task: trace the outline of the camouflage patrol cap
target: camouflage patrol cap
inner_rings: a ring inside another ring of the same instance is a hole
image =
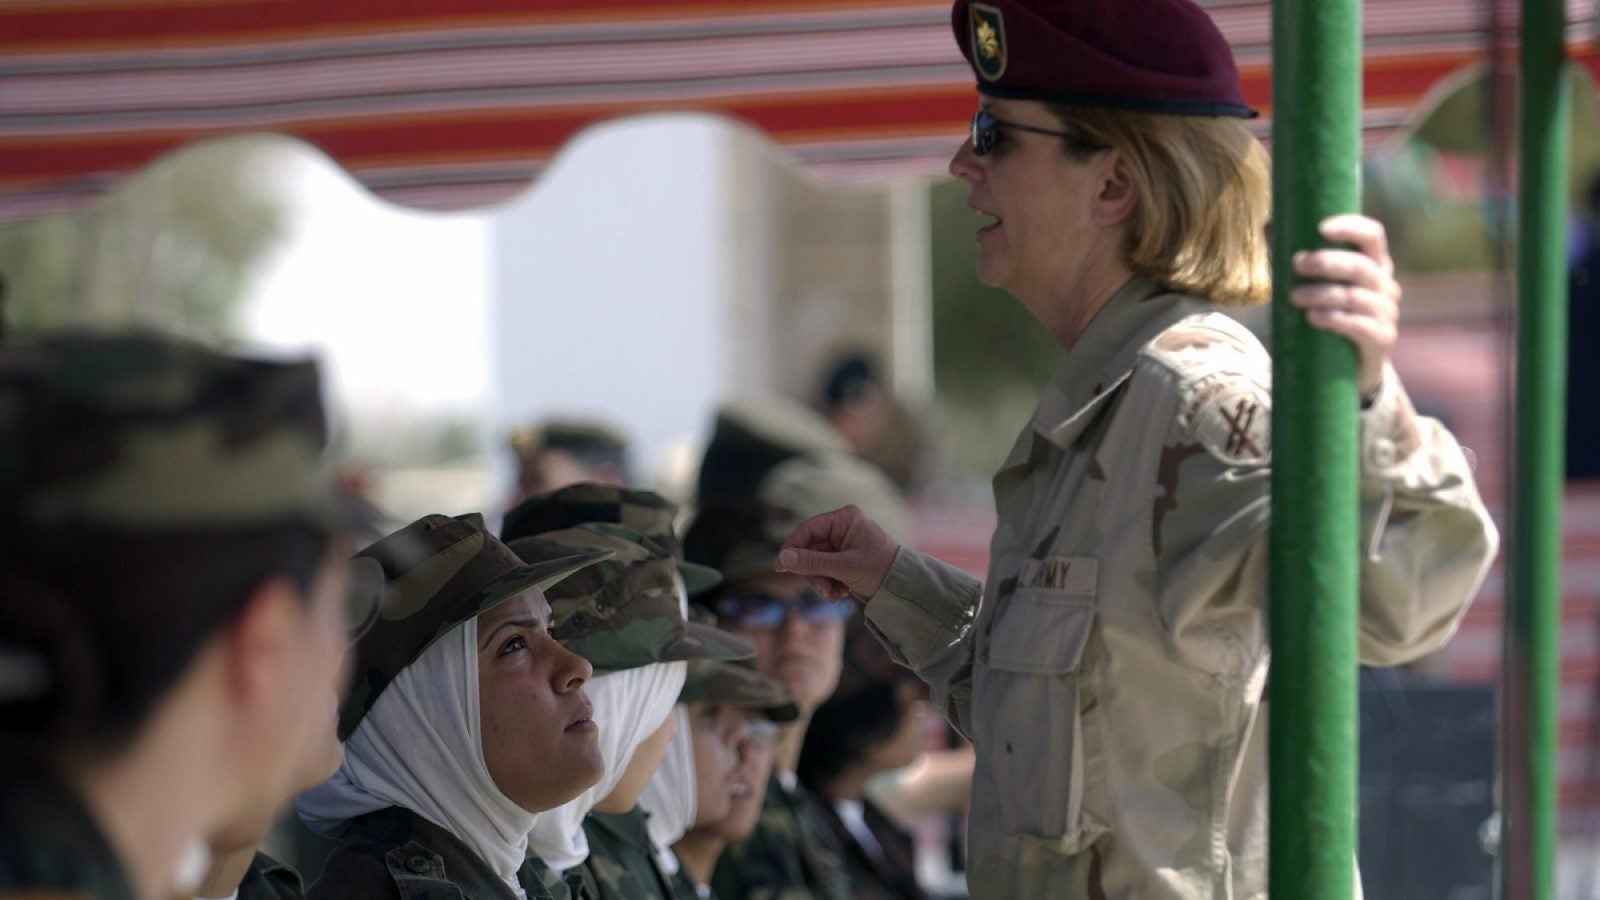
[[[354,682],[340,709],[339,738],[348,739],[383,691],[401,671],[414,662],[434,641],[463,623],[533,587],[547,589],[569,575],[610,557],[606,548],[576,548],[533,539],[523,544],[520,557],[484,529],[481,516],[427,515],[359,552],[352,560],[351,578],[356,590],[381,594],[378,618],[355,645]]]
[[[508,542],[517,538],[598,523],[619,525],[636,532],[664,549],[678,561],[678,569],[690,594],[697,594],[714,586],[722,579],[714,568],[684,561],[682,545],[674,529],[677,507],[655,492],[593,483],[579,483],[530,498],[506,513],[501,529],[501,539]]]
[[[552,588],[548,594],[555,617],[554,636],[575,653],[587,659],[597,671],[615,671],[661,662],[707,659],[730,660],[754,656],[754,646],[742,637],[707,625],[686,621],[684,605],[678,594],[676,561],[665,548],[624,526],[595,523],[510,541],[510,547],[521,554],[531,541],[545,540],[576,549],[609,551],[609,558]]]
[[[343,523],[324,459],[326,428],[316,363],[255,360],[221,354],[191,342],[148,334],[100,335],[73,333],[0,347],[0,515],[15,527],[182,530],[186,528],[247,527],[299,520],[336,526]]]
[[[706,660],[692,663],[678,702],[715,704],[762,711],[771,721],[781,723],[792,722],[799,718],[799,707],[782,682],[760,674],[748,666],[738,663]]]

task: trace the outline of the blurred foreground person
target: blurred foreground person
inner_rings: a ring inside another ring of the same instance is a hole
[[[382,616],[355,646],[355,684],[340,711],[339,730],[346,756],[334,777],[297,798],[297,811],[311,829],[338,840],[308,896],[331,899],[440,896],[528,897],[518,879],[535,813],[563,804],[599,778],[602,770],[591,707],[583,689],[592,669],[552,639],[545,588],[607,557],[607,553],[525,543],[519,557],[483,529],[480,518],[428,515],[368,547],[353,559],[356,588],[382,594]]]
[[[987,584],[895,542],[858,509],[846,508],[803,523],[783,550],[785,570],[813,575],[820,591],[870,600],[865,615],[893,653],[931,685],[936,708],[976,746],[968,880],[974,897],[1258,898],[1266,895],[1266,569],[1270,474],[1271,360],[1260,342],[1218,306],[1260,303],[1270,294],[1266,239],[1269,179],[1266,151],[1238,119],[1249,116],[1228,44],[1204,11],[1188,0],[958,0],[951,15],[956,39],[978,78],[978,112],[951,165],[984,223],[978,231],[980,279],[1010,291],[1062,345],[1066,355],[994,482],[997,517]],[[1439,648],[1453,632],[1495,554],[1497,537],[1461,449],[1441,423],[1417,416],[1391,366],[1400,295],[1381,224],[1356,215],[1322,222],[1324,240],[1353,247],[1296,253],[1293,297],[1314,325],[1353,342],[1360,402],[1362,527],[1360,657],[1369,664],[1400,664]]]
[[[61,337],[0,347],[0,663],[0,893],[151,899],[194,890],[209,866],[205,839],[230,825],[269,814],[297,788],[333,721],[348,623],[340,516],[322,458],[326,432],[315,365],[226,357],[185,342],[147,336]]]
[[[737,664],[712,663],[693,670],[682,696],[690,723],[687,768],[663,766],[640,801],[650,815],[649,833],[677,900],[705,900],[713,895],[710,883],[716,861],[728,841],[743,839],[754,829],[759,813],[759,800],[770,770],[771,752],[778,736],[777,723],[793,722],[799,711],[782,683]]]
[[[517,484],[511,505],[574,484],[586,482],[620,486],[630,482],[626,439],[614,429],[598,422],[574,419],[552,419],[519,428],[510,435],[509,444],[517,463]]]
[[[680,721],[674,710],[686,679],[688,661],[743,659],[754,652],[749,642],[686,618],[688,585],[715,584],[716,572],[682,562],[672,525],[677,510],[657,494],[594,484],[579,484],[528,500],[507,514],[503,533],[514,550],[530,539],[611,552],[613,557],[553,590],[554,634],[598,671],[590,687],[604,770],[600,781],[571,801],[539,818],[530,835],[529,856],[549,874],[559,875],[576,894],[603,899],[649,896],[659,879],[636,880],[620,860],[635,842],[649,843],[639,797],[663,759]]]

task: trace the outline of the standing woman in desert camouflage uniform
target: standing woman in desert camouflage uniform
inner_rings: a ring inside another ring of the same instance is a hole
[[[1230,49],[1208,15],[1188,0],[959,0],[952,9],[955,38],[978,78],[978,110],[950,171],[969,185],[969,204],[986,222],[978,231],[980,279],[1011,291],[1067,352],[993,484],[998,518],[986,584],[896,543],[850,506],[804,522],[786,544],[781,565],[814,578],[827,593],[870,598],[865,616],[894,654],[931,684],[936,707],[976,745],[969,878],[974,897],[1256,898],[1266,896],[1265,602],[1270,460],[1270,357],[1251,333],[1217,309],[1267,299],[1268,157],[1240,120],[1249,116]],[[1417,415],[1388,362],[1397,332],[1399,290],[1380,224],[1355,215],[1324,221],[1325,239],[1355,248],[1297,253],[1295,271],[1311,280],[1291,293],[1313,325],[1350,339],[1359,355],[1362,457],[1361,659],[1368,664],[1399,664],[1439,648],[1452,633],[1492,559],[1498,538],[1475,490],[1467,458],[1441,423]]]

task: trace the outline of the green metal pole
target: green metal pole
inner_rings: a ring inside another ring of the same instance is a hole
[[[1503,870],[1508,900],[1553,900],[1557,835],[1557,790],[1561,517],[1564,461],[1564,421],[1567,307],[1565,240],[1570,101],[1565,62],[1564,5],[1560,0],[1523,0],[1517,266],[1516,423],[1512,493],[1514,509],[1509,561],[1507,672],[1510,679],[1504,806],[1507,856]]]
[[[1270,614],[1270,896],[1302,900],[1348,900],[1353,896],[1357,795],[1358,417],[1354,350],[1348,342],[1311,327],[1288,299],[1294,251],[1328,245],[1317,230],[1322,218],[1359,208],[1361,29],[1359,0],[1275,0],[1273,7],[1273,328],[1274,388]]]

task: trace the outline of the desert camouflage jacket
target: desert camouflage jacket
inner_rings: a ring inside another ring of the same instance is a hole
[[[849,883],[836,847],[817,822],[813,806],[817,801],[802,785],[787,791],[775,773],[769,780],[760,817],[752,835],[728,845],[719,858],[712,877],[712,887],[716,897],[759,900],[849,900]]]
[[[866,609],[867,620],[896,656],[931,684],[936,707],[978,748],[972,804],[969,880],[973,897],[1265,898],[1266,569],[1270,462],[1270,359],[1251,332],[1201,301],[1169,294],[1137,277],[1112,298],[1063,361],[993,483],[998,518],[987,583],[905,548]],[[1494,556],[1498,537],[1475,488],[1467,456],[1440,422],[1418,416],[1392,370],[1362,416],[1360,659],[1379,666],[1405,662],[1440,647],[1452,633]]]

